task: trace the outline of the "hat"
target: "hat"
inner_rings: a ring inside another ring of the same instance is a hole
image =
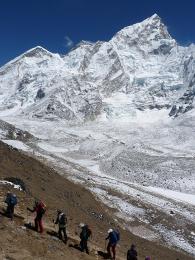
[[[108,234],[114,231],[113,230],[113,229],[110,228],[107,232],[108,232]]]
[[[146,256],[145,260],[151,260],[150,256]]]
[[[85,226],[85,224],[84,223],[80,223],[79,226],[80,228],[81,226],[81,228]]]

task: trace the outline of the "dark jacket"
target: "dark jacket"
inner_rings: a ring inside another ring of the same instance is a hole
[[[106,239],[106,240],[109,239],[109,243],[113,245],[116,244],[118,243],[116,242],[118,242],[120,238],[119,237],[119,233],[115,231],[111,231],[113,232],[110,232],[107,238]]]
[[[134,249],[132,248],[128,250],[127,255],[127,260],[137,260],[138,259],[137,256],[137,251]]]
[[[82,226],[82,230],[80,234],[80,239],[86,241],[87,241],[92,234],[91,230],[89,229],[87,225],[86,224],[83,228]]]
[[[66,227],[67,221],[67,219],[64,213],[63,212],[59,212],[61,213],[58,213],[55,223],[56,224],[60,225],[59,226],[59,228],[63,228]]]

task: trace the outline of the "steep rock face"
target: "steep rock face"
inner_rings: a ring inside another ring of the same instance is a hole
[[[180,47],[168,32],[166,27],[162,22],[159,16],[155,14],[142,22],[125,28],[118,32],[110,41],[93,43],[84,41],[79,44],[65,56],[61,56],[50,52],[39,46],[28,51],[4,66],[0,70],[0,114],[10,113],[27,115],[32,117],[51,118],[62,118],[68,121],[82,121],[94,119],[103,111],[108,114],[115,109],[111,103],[107,103],[108,98],[125,95],[126,102],[124,107],[123,100],[118,99],[116,108],[117,112],[124,110],[128,113],[132,108],[141,110],[150,109],[168,109],[172,107],[170,114],[172,116],[176,116],[193,108],[194,64],[194,46],[186,47]]]
[[[195,89],[195,46],[191,45],[186,52],[184,57],[183,60],[184,67],[183,72],[183,76],[186,88],[186,89],[183,95],[176,101],[171,110],[169,114],[171,116],[172,116],[176,117],[193,109],[195,105],[194,103]]]

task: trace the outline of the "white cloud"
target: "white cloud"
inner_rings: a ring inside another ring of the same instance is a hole
[[[73,47],[74,43],[70,38],[69,36],[65,36],[64,38],[65,42],[65,46],[66,48],[70,48]]]

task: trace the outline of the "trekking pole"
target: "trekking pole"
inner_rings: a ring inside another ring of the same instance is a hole
[[[105,244],[104,251],[106,252],[107,251],[106,248],[107,241],[105,239]]]
[[[26,209],[27,219],[27,224],[29,224],[29,223],[28,210],[29,209]]]
[[[56,231],[54,219],[52,219],[53,225],[54,230]]]
[[[29,223],[28,220],[28,210],[26,216],[27,214],[27,219],[26,217],[27,225]]]
[[[57,235],[57,229],[54,218],[53,220],[54,230],[54,231]]]

